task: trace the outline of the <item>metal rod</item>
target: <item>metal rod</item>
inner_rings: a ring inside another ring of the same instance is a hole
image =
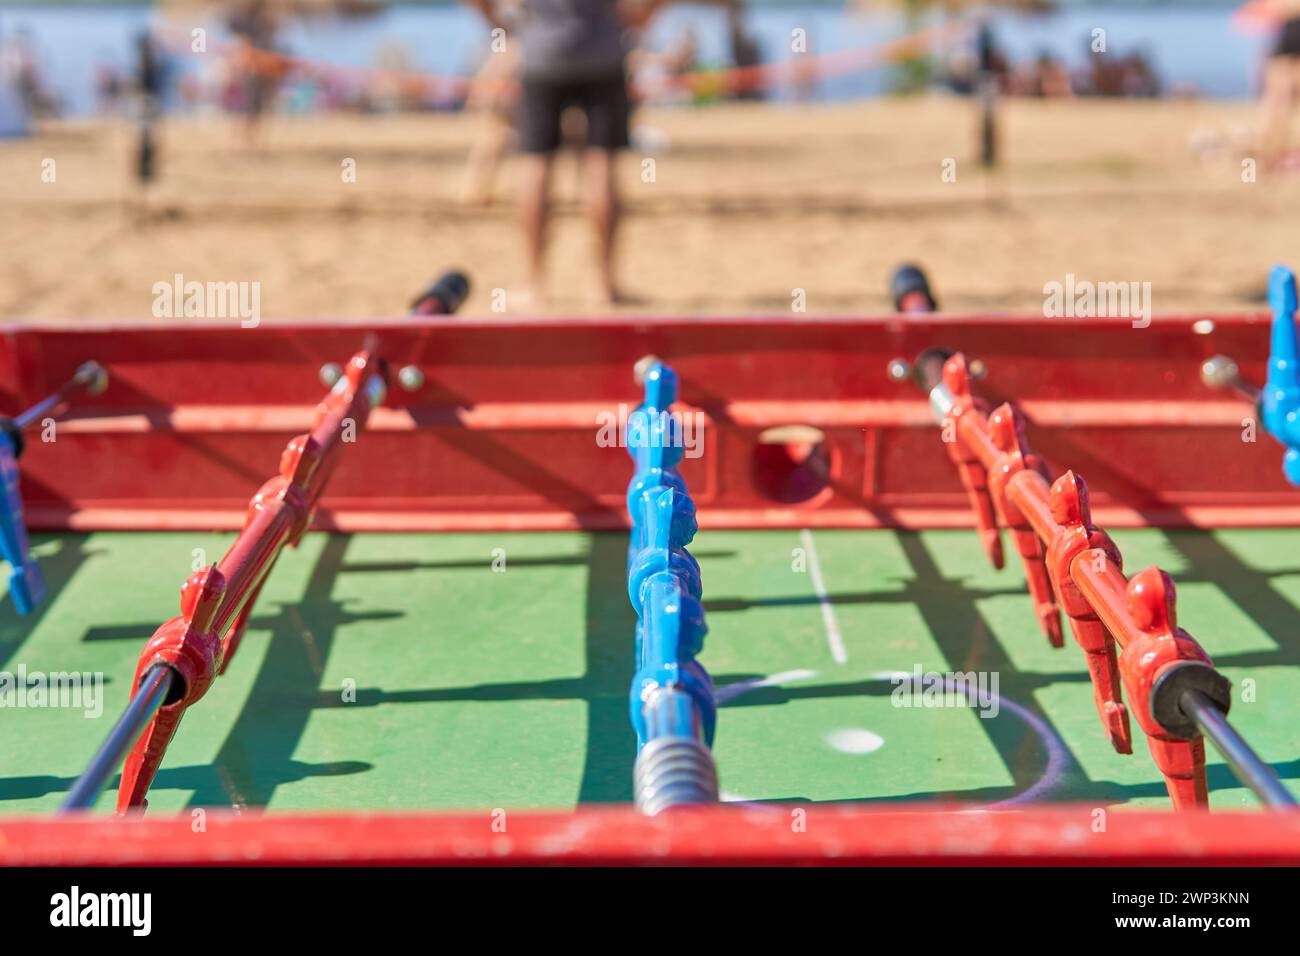
[[[14,422],[19,429],[26,429],[34,422],[42,418],[52,409],[65,401],[61,391],[40,401],[15,417]]]
[[[1207,695],[1197,690],[1186,690],[1180,700],[1181,709],[1194,720],[1203,735],[1213,743],[1237,778],[1256,794],[1265,807],[1295,807],[1298,801],[1288,790],[1270,766],[1262,760],[1228,722],[1226,716]]]
[[[702,733],[698,711],[693,700],[689,694],[671,687],[665,687],[653,693],[643,707],[647,739],[662,737],[685,737],[701,739]]]
[[[84,387],[89,395],[101,394],[107,386],[107,374],[104,368],[96,362],[88,361],[79,367],[73,377],[56,392],[46,397],[15,417],[13,421],[19,429],[24,429],[42,418],[50,411],[67,401],[73,391]]]
[[[1237,362],[1228,356],[1215,355],[1203,362],[1201,369],[1202,382],[1208,387],[1232,392],[1256,405],[1259,401],[1261,390],[1246,382],[1241,376]]]
[[[165,699],[176,675],[173,669],[163,664],[156,664],[145,675],[137,691],[82,775],[76,781],[59,809],[59,813],[88,809],[92,807],[109,780]]]
[[[932,414],[938,424],[942,426],[949,416],[956,400],[950,389],[941,382],[929,391],[929,400]]]

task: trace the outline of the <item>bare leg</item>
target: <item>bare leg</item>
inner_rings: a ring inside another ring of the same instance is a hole
[[[612,150],[593,148],[587,150],[584,159],[589,209],[599,244],[598,263],[600,287],[599,292],[603,304],[615,304],[620,299],[614,280],[614,250],[619,211],[615,175],[617,153]]]
[[[1260,145],[1263,163],[1267,165],[1276,161],[1285,147],[1294,90],[1295,68],[1289,57],[1271,57],[1266,64],[1264,76],[1264,86],[1261,99],[1261,116]]]
[[[480,117],[479,126],[469,154],[461,194],[461,202],[473,205],[483,205],[491,201],[496,171],[513,135],[513,115],[518,103],[518,93],[513,90],[519,61],[512,51],[491,54],[470,86],[466,107]]]
[[[546,229],[548,214],[549,184],[552,156],[548,153],[527,153],[520,156],[520,186],[519,203],[526,244],[528,277],[522,303],[526,309],[541,305],[544,283],[544,268]]]
[[[468,157],[460,200],[467,205],[487,205],[491,200],[497,167],[509,144],[512,133],[511,127],[495,115],[489,114],[483,116],[478,134],[474,140]]]
[[[242,140],[245,150],[251,152],[257,152],[260,146],[259,127],[260,121],[257,115],[251,113],[246,116],[242,126]]]
[[[1300,57],[1287,57],[1287,64],[1289,69],[1286,113],[1281,126],[1281,140],[1279,144],[1279,153],[1285,153],[1289,147],[1292,122],[1297,102],[1300,98]]]

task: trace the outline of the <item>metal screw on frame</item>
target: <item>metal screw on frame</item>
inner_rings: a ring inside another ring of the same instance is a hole
[[[425,377],[421,369],[414,365],[408,365],[401,368],[398,373],[398,384],[404,391],[413,392],[420,390],[425,385]]]
[[[330,362],[322,365],[319,371],[319,380],[321,384],[328,388],[333,388],[336,383],[343,377],[343,368],[337,363]]]

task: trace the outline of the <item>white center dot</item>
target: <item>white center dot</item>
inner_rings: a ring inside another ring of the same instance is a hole
[[[884,743],[884,739],[878,735],[868,730],[860,728],[848,728],[831,732],[825,739],[829,746],[838,751],[848,754],[867,754],[879,749]]]

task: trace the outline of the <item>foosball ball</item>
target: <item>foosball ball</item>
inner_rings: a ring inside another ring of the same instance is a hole
[[[895,278],[899,314],[875,318],[511,320],[454,316],[465,280],[451,276],[420,297],[407,318],[366,322],[265,322],[255,330],[220,324],[8,325],[0,339],[2,532],[10,595],[0,626],[6,761],[0,780],[0,861],[7,864],[835,862],[844,863],[1294,863],[1300,860],[1300,592],[1294,555],[1300,527],[1300,377],[1294,277],[1274,271],[1271,316],[1165,316],[1137,328],[1130,320],[941,315],[922,272]]]

